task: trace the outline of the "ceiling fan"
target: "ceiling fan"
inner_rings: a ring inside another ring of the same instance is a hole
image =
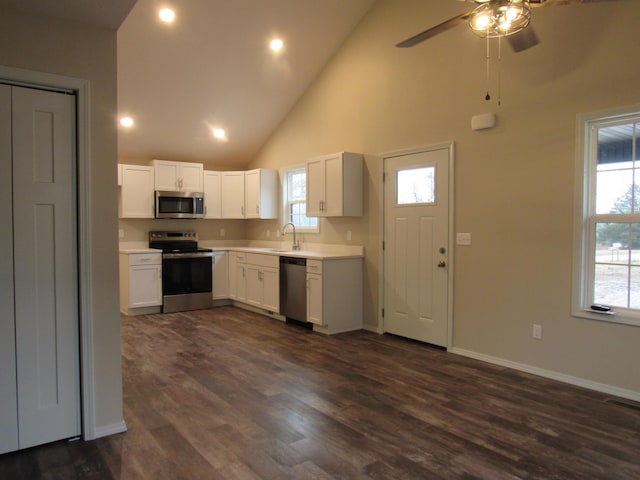
[[[528,28],[531,16],[531,8],[564,5],[613,1],[618,0],[458,0],[477,5],[473,10],[460,14],[397,44],[396,47],[404,48],[411,47],[452,28],[462,23],[468,22],[473,32],[482,38],[506,37],[514,51],[518,52],[532,47],[538,44],[539,40],[532,28]]]

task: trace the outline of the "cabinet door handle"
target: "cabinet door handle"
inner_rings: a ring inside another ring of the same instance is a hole
[[[259,214],[259,205],[256,205],[256,214]]]
[[[241,215],[244,216],[245,214],[245,210],[244,206],[241,206]]]
[[[242,274],[244,279],[246,275],[245,276],[246,271],[245,273],[245,268],[243,266],[242,270]]]

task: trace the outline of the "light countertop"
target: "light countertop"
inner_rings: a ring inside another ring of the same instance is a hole
[[[162,253],[162,250],[158,249],[146,248],[128,248],[120,246],[119,251],[120,253],[125,254],[139,254]]]
[[[364,258],[364,248],[360,246],[326,245],[327,244],[303,244],[301,250],[290,250],[291,244],[288,243],[284,245],[274,242],[269,245],[225,245],[224,243],[212,241],[200,241],[199,246],[203,248],[209,248],[215,251],[230,251],[265,254],[292,257],[322,260],[357,258]],[[121,254],[138,254],[161,253],[160,249],[152,249],[145,246],[146,242],[121,242],[119,250]]]

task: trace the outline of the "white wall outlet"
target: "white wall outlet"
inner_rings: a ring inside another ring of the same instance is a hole
[[[471,233],[457,233],[456,237],[456,241],[457,245],[471,245]]]
[[[266,232],[266,237],[269,238],[270,238],[271,234],[271,232],[272,231],[268,230]]]
[[[225,230],[226,229],[222,228],[220,230],[220,237],[224,237],[225,235]]]
[[[536,339],[541,340],[542,338],[542,325],[538,324],[533,324],[532,335],[533,338]]]
[[[347,241],[351,241],[352,237],[352,233],[349,229],[349,231],[347,231]]]

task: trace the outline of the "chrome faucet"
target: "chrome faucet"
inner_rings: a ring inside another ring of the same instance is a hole
[[[285,235],[285,231],[287,226],[291,225],[293,229],[293,237],[292,250],[299,250],[299,245],[296,239],[296,230],[295,226],[292,222],[288,222],[283,226],[282,233],[283,237]]]

